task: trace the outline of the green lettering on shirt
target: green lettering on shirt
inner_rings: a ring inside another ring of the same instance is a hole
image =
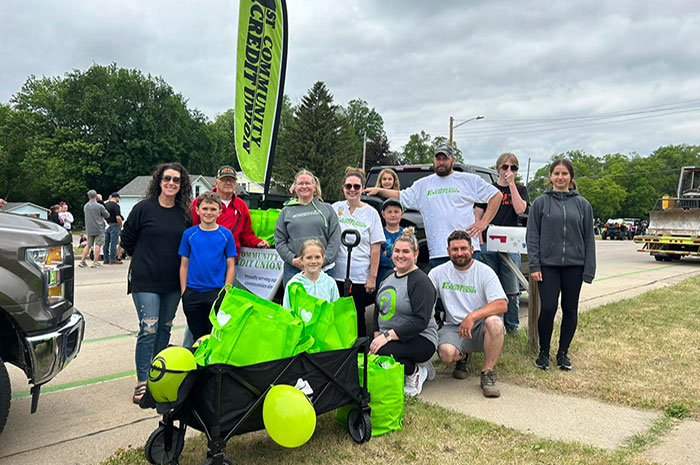
[[[464,285],[450,282],[446,281],[442,283],[442,289],[450,290],[468,293],[472,294],[476,294],[477,292],[476,288],[473,286]]]
[[[358,227],[363,229],[369,227],[366,223],[356,220],[352,218],[347,218],[340,217],[339,219],[339,223],[341,223]]]
[[[319,215],[320,213],[316,211],[310,211],[308,212],[304,212],[292,215],[293,218],[298,218],[310,216]]]
[[[460,190],[459,189],[454,187],[449,187],[451,188],[445,188],[431,189],[427,191],[427,197],[430,197],[432,195],[453,194],[459,194]]]

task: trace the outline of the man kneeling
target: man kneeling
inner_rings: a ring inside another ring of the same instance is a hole
[[[497,397],[501,395],[496,383],[494,368],[501,351],[504,340],[503,314],[507,311],[507,298],[497,276],[490,267],[472,258],[473,248],[469,234],[465,231],[458,230],[451,233],[447,240],[448,244],[447,249],[450,261],[432,269],[429,275],[445,308],[444,326],[438,332],[438,353],[443,363],[457,362],[452,376],[462,380],[468,376],[468,355],[472,352],[484,352],[484,366],[481,372],[481,387],[485,397]]]

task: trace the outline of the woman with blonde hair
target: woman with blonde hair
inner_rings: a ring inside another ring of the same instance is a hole
[[[372,354],[391,355],[404,366],[405,374],[404,390],[406,395],[413,396],[420,394],[424,382],[435,377],[435,371],[430,359],[435,352],[438,341],[437,323],[433,317],[437,294],[430,278],[415,265],[419,251],[413,228],[404,228],[401,236],[394,242],[392,257],[396,271],[387,275],[380,285],[375,302],[374,323],[374,338],[369,346]]]
[[[303,265],[300,254],[302,246],[308,239],[318,239],[325,248],[325,255],[324,266],[334,263],[340,246],[340,229],[337,216],[330,204],[323,202],[320,181],[308,170],[302,169],[295,175],[291,190],[295,196],[285,203],[277,220],[274,233],[275,247],[278,253],[285,263],[284,267],[283,282],[285,287],[291,278],[302,270]]]

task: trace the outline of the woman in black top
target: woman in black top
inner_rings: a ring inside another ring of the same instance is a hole
[[[191,187],[188,173],[180,163],[166,163],[159,166],[153,176],[145,198],[134,206],[124,225],[121,245],[132,258],[128,276],[128,291],[132,296],[139,319],[139,331],[136,344],[135,357],[137,376],[137,383],[132,400],[137,404],[145,394],[148,371],[153,356],[168,346],[172,324],[180,298],[179,268],[180,262],[178,250],[182,234],[190,223],[189,205],[191,201]]]
[[[435,375],[434,368],[429,360],[435,352],[438,340],[437,323],[433,317],[437,293],[429,277],[415,265],[418,255],[418,245],[412,228],[406,228],[395,242],[392,251],[392,259],[396,271],[387,275],[379,286],[375,303],[374,322],[374,338],[370,345],[370,353],[382,355],[393,355],[396,360],[404,365],[405,380],[404,391],[407,396],[417,396],[421,392],[423,384],[427,379],[433,379]]]

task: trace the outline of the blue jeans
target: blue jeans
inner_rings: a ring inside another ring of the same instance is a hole
[[[504,318],[505,329],[510,331],[518,329],[519,323],[519,301],[520,289],[518,280],[516,276],[506,264],[498,252],[488,252],[484,243],[482,246],[481,261],[491,267],[498,277],[508,299],[508,308]],[[508,255],[519,269],[521,266],[521,258],[520,254],[510,253]]]
[[[117,248],[119,239],[119,235],[120,229],[118,223],[109,224],[105,231],[104,258],[105,262],[114,261],[118,260],[117,253]]]
[[[160,294],[144,292],[131,293],[139,319],[139,331],[136,344],[135,355],[137,378],[139,382],[146,381],[151,361],[155,355],[168,346],[173,322],[180,298],[180,291]]]

